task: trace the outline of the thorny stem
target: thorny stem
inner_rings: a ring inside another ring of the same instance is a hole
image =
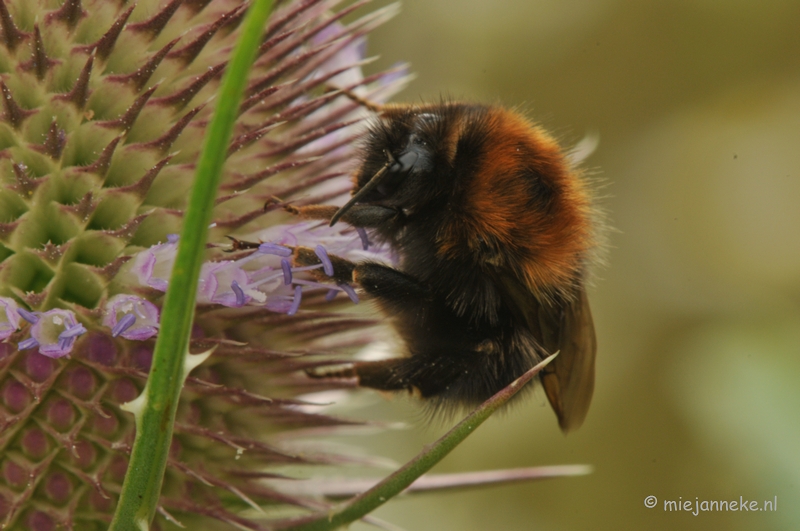
[[[482,404],[443,436],[402,467],[370,489],[326,513],[303,517],[279,524],[278,529],[290,529],[294,531],[328,531],[336,529],[364,516],[401,492],[441,460],[457,446],[495,411],[513,397],[517,392],[559,354],[555,353],[541,362]]]
[[[149,528],[157,508],[170,445],[177,406],[186,373],[189,340],[193,318],[198,279],[203,257],[207,231],[226,154],[250,67],[254,60],[272,4],[272,0],[254,0],[243,23],[243,30],[225,73],[217,100],[215,113],[206,135],[187,209],[175,263],[162,312],[161,327],[148,380],[142,395],[130,405],[136,417],[136,436],[121,494],[110,529],[114,531],[142,531]]]

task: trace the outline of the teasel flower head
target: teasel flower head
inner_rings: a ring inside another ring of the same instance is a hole
[[[105,529],[111,519],[124,477],[135,430],[134,418],[120,407],[137,398],[145,385],[188,193],[206,127],[215,108],[215,95],[249,3],[236,0],[0,0],[0,441],[0,529]],[[305,269],[292,267],[285,257],[289,246],[304,245],[316,249],[325,270],[327,254],[391,261],[391,254],[371,244],[369,234],[340,224],[333,228],[319,222],[299,221],[277,207],[263,208],[272,196],[295,202],[345,202],[354,165],[353,150],[367,112],[334,90],[341,87],[382,102],[402,88],[408,77],[403,66],[364,78],[365,36],[394,13],[394,7],[369,12],[364,1],[342,7],[336,0],[288,0],[277,3],[265,32],[237,120],[209,231],[207,260],[202,269],[190,351],[215,350],[185,381],[154,528],[258,529],[262,520],[288,507],[320,508],[319,501],[269,488],[263,481],[275,466],[341,463],[354,458],[292,450],[294,434],[355,423],[349,420],[309,412],[299,395],[332,385],[303,376],[309,352],[347,356],[372,340],[374,321],[357,312],[358,295],[351,286],[320,283]],[[229,237],[262,243],[258,249],[229,253]]]

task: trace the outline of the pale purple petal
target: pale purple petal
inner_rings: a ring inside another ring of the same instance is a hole
[[[298,310],[301,302],[302,296],[302,290],[301,286],[296,286],[294,293],[294,299],[287,313],[289,315],[294,315]]]
[[[15,300],[8,297],[0,297],[0,341],[4,340],[13,334],[19,327],[20,315],[19,311],[24,309],[19,308]]]
[[[329,301],[339,291],[345,291],[354,303],[359,300],[352,287],[334,286],[309,275],[306,271],[322,268],[329,277],[335,273],[330,256],[335,255],[354,262],[370,261],[391,264],[393,260],[387,246],[371,244],[367,231],[342,223],[332,227],[323,221],[304,220],[294,224],[274,225],[257,234],[245,236],[245,240],[263,242],[257,251],[235,261],[207,262],[202,265],[198,288],[197,302],[201,304],[218,304],[229,307],[260,306],[272,311],[295,314],[298,310],[302,299],[302,289],[327,290]],[[133,270],[143,285],[165,290],[174,261],[177,241],[173,236],[167,243],[159,244],[139,253],[135,258]],[[157,309],[146,333],[139,315],[132,323],[130,317],[118,325],[128,311],[115,311],[106,324],[116,334],[129,339],[152,337],[157,331]],[[296,246],[312,247],[322,263],[313,266],[293,267],[290,259]]]
[[[28,338],[18,343],[18,350],[25,350],[37,347],[39,345],[38,341],[34,338]]]
[[[232,287],[234,281],[238,287],[249,286],[250,280],[246,272],[238,266],[236,262],[227,261],[223,262],[208,262],[202,265],[198,287],[197,303],[218,304],[231,307],[241,306],[239,296]],[[243,292],[246,303],[250,300],[250,296]]]
[[[133,326],[136,322],[136,317],[133,313],[128,313],[123,316],[116,324],[112,329],[112,337],[116,337],[125,332]]]
[[[331,227],[325,221],[307,220],[299,223],[273,226],[257,233],[246,239],[256,239],[260,241],[291,246],[301,246],[314,248],[318,245],[323,245],[328,254],[332,254],[356,262],[367,260],[391,265],[394,261],[387,246],[370,244],[370,250],[365,250],[362,237],[357,230],[344,223],[339,223]]]
[[[356,230],[361,240],[362,244],[363,250],[368,250],[371,242],[369,241],[367,233],[365,229],[361,227],[357,227]]]
[[[259,246],[258,251],[265,254],[272,254],[283,257],[287,257],[292,255],[292,249],[273,243],[264,243]]]
[[[359,304],[359,299],[354,289],[350,286],[346,284],[340,284],[339,287],[350,297],[351,301],[355,304]]]
[[[143,341],[157,334],[159,325],[159,310],[154,304],[140,297],[126,294],[118,294],[108,300],[105,306],[105,313],[102,325],[112,329],[112,336],[119,336],[129,340]]]
[[[177,251],[177,238],[170,238],[169,243],[158,244],[148,249],[137,254],[133,262],[132,271],[137,277],[140,284],[154,288],[161,291],[166,291],[167,285],[174,263]]]
[[[87,329],[80,323],[78,323],[66,329],[59,335],[59,339],[72,339],[77,337],[87,332]]]
[[[322,263],[325,274],[329,276],[333,276],[334,272],[333,265],[324,247],[321,244],[316,246],[315,253]]]
[[[281,259],[281,266],[284,278],[284,284],[289,286],[292,282],[292,274],[291,267],[287,259]]]
[[[244,306],[247,301],[244,291],[235,279],[231,284],[231,290],[235,293],[236,299],[236,306],[239,307]]]
[[[71,310],[53,309],[39,315],[39,319],[31,328],[31,338],[36,340],[39,345],[39,352],[47,357],[58,358],[68,355],[72,349],[78,336],[86,332],[85,328],[79,323]]]
[[[27,309],[19,307],[17,310],[17,314],[21,317],[26,321],[32,324],[36,323],[39,318],[35,312],[28,311]]]
[[[264,306],[267,310],[278,313],[288,313],[294,303],[290,300],[278,299],[268,299]]]
[[[315,72],[315,76],[319,77],[359,63],[364,57],[366,49],[366,38],[357,39],[330,58]],[[357,84],[363,80],[363,75],[359,66],[355,66],[327,80],[329,85],[341,87]],[[315,35],[312,40],[316,45],[334,41],[345,32],[344,26],[338,22],[330,25]]]

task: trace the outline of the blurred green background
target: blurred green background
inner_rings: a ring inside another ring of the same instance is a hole
[[[439,95],[519,106],[570,146],[589,133],[599,134],[600,146],[586,163],[606,183],[601,192],[613,226],[608,266],[598,271],[591,295],[599,342],[595,401],[581,430],[563,437],[540,389],[531,400],[488,422],[434,470],[441,472],[573,463],[593,464],[593,475],[469,491],[411,496],[393,501],[374,514],[408,530],[632,530],[800,530],[800,5],[799,1],[685,0],[639,2],[604,0],[406,0],[398,17],[370,35],[369,54],[382,56],[367,72],[408,60],[418,77],[399,98],[406,101],[438,99]],[[412,400],[387,400],[372,393],[372,405],[362,411],[363,417],[410,421],[411,428],[368,437],[372,452],[405,462],[446,428],[426,425]],[[779,500],[775,512],[664,512],[662,500],[740,500]],[[645,508],[644,497],[657,496],[656,508]]]

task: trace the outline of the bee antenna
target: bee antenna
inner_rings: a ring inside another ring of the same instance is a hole
[[[362,97],[358,95],[350,89],[333,87],[331,86],[329,90],[332,91],[337,91],[354,102],[377,114],[382,114],[384,110],[384,106],[380,104]]]
[[[394,158],[388,150],[383,150],[387,157],[387,161],[375,174],[356,194],[352,196],[350,200],[335,213],[331,219],[329,226],[333,226],[351,207],[379,184],[383,176],[387,174],[387,170],[396,162]]]

